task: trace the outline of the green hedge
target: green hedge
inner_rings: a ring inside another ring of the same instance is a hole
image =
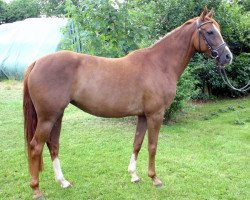
[[[239,97],[249,94],[246,92],[244,93],[235,91],[230,88],[223,82],[222,78],[219,73],[213,60],[207,59],[202,56],[197,54],[192,60],[189,65],[191,73],[191,75],[196,81],[195,87],[200,91],[191,98],[196,99],[209,99],[217,97]],[[249,63],[250,59],[250,53],[242,53],[235,57],[233,63],[225,68],[231,83],[235,86],[239,88],[245,86],[250,79],[250,67]]]

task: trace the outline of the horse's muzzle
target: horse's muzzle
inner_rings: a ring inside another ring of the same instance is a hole
[[[233,57],[233,56],[229,48],[228,47],[227,45],[223,50],[223,51],[216,59],[217,64],[221,66],[224,66],[232,63]]]

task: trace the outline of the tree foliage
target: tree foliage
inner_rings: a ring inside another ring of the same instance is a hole
[[[0,0],[0,24],[4,23],[8,23],[22,20],[27,18],[34,17],[39,17],[43,15],[48,17],[55,16],[60,17],[64,16],[65,12],[65,0],[15,0],[11,1],[8,3],[6,3],[2,0]],[[73,0],[73,3],[76,4],[78,3],[78,0]]]
[[[5,20],[6,6],[7,6],[5,2],[1,0],[0,1],[0,25],[5,22]]]
[[[86,53],[110,57],[118,57],[122,56],[126,54],[130,51],[139,48],[139,45],[142,41],[144,39],[143,34],[146,31],[141,27],[136,26],[136,22],[133,17],[129,17],[134,13],[130,13],[128,9],[129,5],[127,0],[122,3],[117,2],[119,1],[101,0],[94,1],[90,0],[86,0],[76,6],[71,2],[73,1],[68,0],[66,3],[67,15],[72,19],[71,23],[73,23],[76,30],[75,32],[71,30],[71,40],[66,41],[66,48],[73,50],[79,50]],[[72,44],[72,40],[74,41]]]
[[[59,17],[64,15],[65,13],[65,0],[36,0],[39,6],[40,14],[42,15],[46,15],[48,17],[55,16],[59,16]]]
[[[7,23],[16,21],[21,20],[32,17],[37,17],[39,16],[39,12],[38,7],[36,2],[32,0],[24,0],[26,1],[20,0],[14,0],[7,4],[6,7],[4,17],[4,22]]]
[[[250,10],[250,0],[244,0],[242,1],[243,0],[239,1],[239,3],[242,7],[244,10],[244,11],[249,12]]]

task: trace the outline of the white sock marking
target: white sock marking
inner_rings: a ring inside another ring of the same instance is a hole
[[[132,154],[130,161],[130,163],[128,167],[128,171],[131,175],[132,179],[131,177],[131,182],[135,182],[139,181],[139,178],[136,173],[136,163],[135,154]]]
[[[70,183],[66,180],[65,179],[62,172],[59,159],[57,156],[53,161],[52,164],[53,162],[53,168],[55,176],[56,181],[59,183],[60,183],[61,187],[66,188],[70,186]]]

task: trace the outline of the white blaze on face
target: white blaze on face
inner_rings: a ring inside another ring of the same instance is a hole
[[[215,25],[216,24],[212,24],[215,30],[219,35],[222,42],[223,44],[224,42],[224,40],[219,30]]]
[[[218,28],[213,24],[213,26],[215,30],[219,35],[222,42],[223,44],[224,42],[224,40]],[[233,56],[228,46],[225,47],[226,51],[228,51],[228,52],[230,55],[230,57],[233,58]],[[230,64],[232,63],[232,59],[231,58]]]
[[[139,178],[136,173],[136,163],[135,154],[132,154],[130,161],[130,163],[128,167],[128,171],[131,175],[132,179],[131,177],[131,182],[138,182],[139,180]]]
[[[56,181],[59,183],[60,183],[61,187],[66,188],[70,186],[70,183],[66,180],[65,180],[61,169],[60,162],[57,156],[53,161],[52,164],[53,164],[53,168],[55,176]]]

